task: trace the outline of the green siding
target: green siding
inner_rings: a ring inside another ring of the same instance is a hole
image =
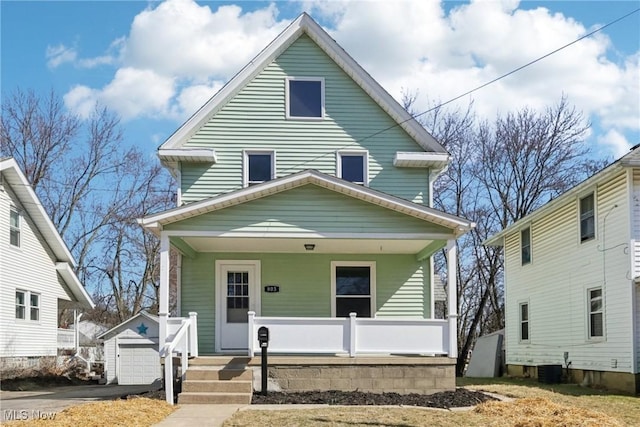
[[[262,315],[277,317],[331,317],[331,261],[376,261],[376,304],[378,317],[390,316],[430,318],[429,261],[417,262],[413,255],[367,255],[295,254],[251,254],[241,253],[233,254],[201,253],[194,259],[183,259],[182,288],[182,313],[198,311],[199,350],[204,354],[214,353],[215,309],[215,260],[230,260],[257,259],[261,260],[261,276],[262,282],[261,297]],[[264,285],[280,285],[280,293],[264,293]]]
[[[384,208],[310,184],[304,186],[228,208],[181,221],[165,226],[165,230],[199,230],[232,231],[276,232],[310,232],[375,233],[451,233],[446,228]]]
[[[242,187],[242,149],[272,149],[276,151],[276,176],[281,177],[307,169],[315,169],[328,174],[336,175],[336,150],[369,149],[369,175],[371,187],[418,203],[428,203],[428,171],[424,169],[393,167],[393,158],[397,151],[424,151],[381,108],[306,35],[297,40],[246,86],[203,127],[190,138],[184,147],[207,147],[216,149],[219,161],[215,165],[181,164],[182,200],[187,203],[238,189]],[[323,77],[325,81],[325,119],[321,121],[286,120],[285,115],[285,76],[298,76]],[[377,136],[373,134],[387,128],[391,128]]]

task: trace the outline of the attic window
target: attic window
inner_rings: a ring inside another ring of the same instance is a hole
[[[315,77],[288,77],[286,80],[286,117],[289,119],[306,119],[315,120],[324,118],[324,79]]]
[[[11,208],[10,211],[10,222],[9,226],[10,232],[10,244],[13,246],[20,247],[20,236],[21,232],[20,221],[20,213],[17,209]]]
[[[272,151],[244,151],[244,187],[250,186],[274,179],[275,175],[275,153]]]
[[[580,207],[580,234],[581,242],[593,239],[595,236],[595,219],[594,198],[594,194],[592,193],[580,199],[579,203]]]

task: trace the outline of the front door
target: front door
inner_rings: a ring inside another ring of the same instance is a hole
[[[260,261],[216,261],[217,277],[217,318],[219,327],[217,328],[216,347],[217,351],[246,351],[248,344],[248,311],[254,311],[259,316]]]

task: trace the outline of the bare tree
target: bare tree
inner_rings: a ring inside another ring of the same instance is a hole
[[[420,119],[422,123],[449,150],[453,158],[449,167],[434,186],[434,205],[443,210],[476,221],[476,228],[457,241],[459,254],[457,267],[459,327],[459,355],[457,373],[462,375],[468,357],[477,337],[504,327],[503,261],[501,248],[483,246],[482,242],[495,233],[527,215],[589,175],[603,164],[589,159],[590,152],[583,139],[589,126],[580,112],[576,111],[564,97],[557,103],[541,112],[526,108],[497,118],[494,122],[479,122],[474,115],[472,105],[465,110],[446,111],[438,107]],[[405,106],[410,111],[416,96],[404,94]],[[442,272],[444,252],[436,262]]]
[[[26,174],[43,205],[76,259],[78,276],[86,285],[91,285],[102,308],[115,312],[115,320],[121,321],[143,309],[157,309],[156,295],[158,242],[155,237],[143,231],[135,222],[136,218],[168,208],[172,203],[172,180],[157,162],[124,141],[118,118],[106,109],[97,106],[87,120],[66,111],[60,99],[52,92],[46,97],[39,98],[33,91],[16,91],[3,101],[0,125],[0,155],[13,156]]]

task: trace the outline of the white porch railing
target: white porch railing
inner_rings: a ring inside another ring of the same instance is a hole
[[[181,359],[181,377],[183,381],[185,377],[188,366],[188,357],[198,357],[197,320],[197,313],[191,311],[188,318],[161,318],[161,323],[165,322],[166,328],[166,339],[163,345],[161,340],[160,357],[164,357],[164,365],[165,373],[164,377],[166,401],[173,406],[174,402],[173,381],[174,383],[173,366],[173,355],[180,355]]]
[[[349,318],[299,318],[256,317],[254,312],[249,312],[248,326],[249,330],[249,356],[260,350],[257,334],[258,329],[263,326],[269,328],[269,352],[278,353],[314,353],[318,354],[325,353],[339,354],[344,353],[354,358],[357,354],[427,354],[450,355],[449,334],[449,321],[438,319],[399,319],[377,318],[357,318],[355,313],[351,313]]]
[[[75,329],[66,329],[58,328],[57,333],[57,349],[76,349],[75,342]]]

